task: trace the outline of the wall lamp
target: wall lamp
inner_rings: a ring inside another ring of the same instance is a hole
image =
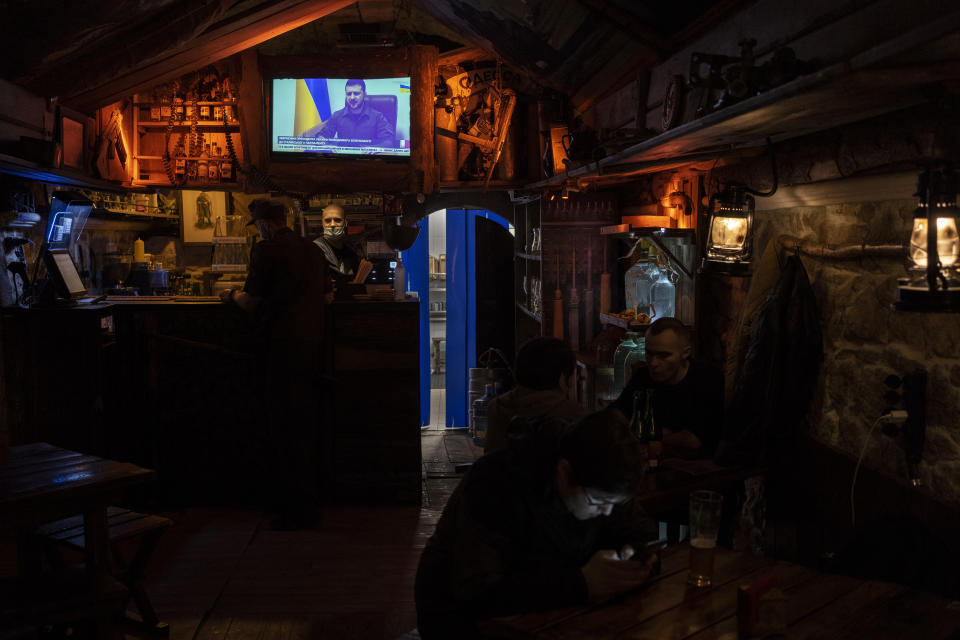
[[[754,220],[755,203],[753,195],[768,197],[773,195],[778,189],[778,175],[772,142],[768,137],[767,144],[771,165],[773,185],[770,191],[762,192],[754,190],[741,183],[725,183],[722,190],[710,197],[709,208],[709,223],[704,257],[699,272],[703,273],[745,277],[751,275],[751,265],[753,250]]]
[[[960,237],[958,233],[958,211],[956,201],[959,183],[956,171],[946,168],[927,168],[918,177],[916,196],[920,199],[914,214],[911,232],[907,248],[909,276],[898,280],[898,296],[893,308],[902,311],[943,312],[960,312]]]
[[[701,272],[739,276],[749,276],[752,256],[754,223],[754,199],[749,193],[744,184],[726,184],[723,190],[711,197],[709,211],[709,223],[705,256],[701,266]]]

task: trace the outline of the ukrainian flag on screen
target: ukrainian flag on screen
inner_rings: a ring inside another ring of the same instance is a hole
[[[400,93],[410,93],[410,85],[408,84],[402,84],[401,82],[400,87]]]
[[[326,78],[312,79],[298,79],[296,83],[294,127],[294,135],[299,136],[309,129],[329,119],[331,112]]]

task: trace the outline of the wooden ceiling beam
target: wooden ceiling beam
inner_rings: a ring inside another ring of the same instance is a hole
[[[439,66],[450,66],[457,65],[463,62],[472,61],[478,61],[495,60],[495,55],[480,47],[476,46],[464,46],[439,55]]]
[[[594,11],[610,25],[620,30],[658,59],[673,48],[668,37],[640,21],[637,17],[621,9],[607,0],[577,0],[583,5]]]
[[[282,2],[270,3],[233,21],[225,21],[175,49],[143,61],[135,67],[98,86],[62,97],[63,102],[80,110],[90,112],[101,106],[179,77],[186,73],[208,65],[325,16],[351,4],[355,0],[287,0]]]
[[[625,62],[622,57],[610,61],[604,68],[597,71],[589,82],[582,87],[571,97],[571,104],[577,113],[582,114],[598,102],[636,79],[638,72],[647,72],[655,66],[657,58],[644,48]],[[638,123],[636,128],[643,128],[644,123]]]

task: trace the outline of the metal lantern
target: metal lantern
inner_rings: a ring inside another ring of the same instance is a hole
[[[960,236],[958,232],[958,211],[956,203],[958,188],[957,173],[949,169],[927,169],[919,175],[916,195],[920,200],[914,214],[910,236],[907,247],[907,254],[910,276],[900,279],[896,309],[911,311],[960,311]]]
[[[711,198],[709,228],[705,255],[702,270],[710,272],[744,276],[750,273],[754,225],[754,199],[743,184],[729,184],[722,191]]]

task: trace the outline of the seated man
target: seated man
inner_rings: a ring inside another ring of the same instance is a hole
[[[529,340],[520,347],[515,361],[514,376],[518,387],[494,398],[488,409],[488,425],[484,453],[490,453],[506,446],[509,436],[508,431],[512,420],[518,416],[526,420],[544,417],[551,418],[559,427],[568,426],[586,415],[586,411],[568,397],[568,380],[576,367],[574,352],[563,342],[555,338],[542,337]]]
[[[635,372],[620,395],[610,406],[628,421],[632,415],[634,393],[652,387],[654,419],[662,429],[666,456],[709,458],[713,456],[723,428],[724,384],[723,373],[705,363],[691,359],[691,341],[689,329],[676,319],[668,317],[659,319],[650,325],[645,334],[646,364]]]
[[[467,473],[451,497],[420,559],[415,591],[419,633],[424,640],[477,638],[477,620],[601,601],[643,585],[657,559],[646,551],[643,543],[656,537],[653,524],[631,500],[644,474],[644,457],[641,442],[608,412],[589,415],[558,439],[549,430],[530,435],[512,446],[480,458]]]
[[[347,146],[367,146],[394,147],[396,143],[394,129],[384,115],[369,105],[366,100],[366,85],[363,79],[349,79],[345,85],[345,106],[332,114],[328,120],[304,132],[302,136],[336,139],[338,143]]]

